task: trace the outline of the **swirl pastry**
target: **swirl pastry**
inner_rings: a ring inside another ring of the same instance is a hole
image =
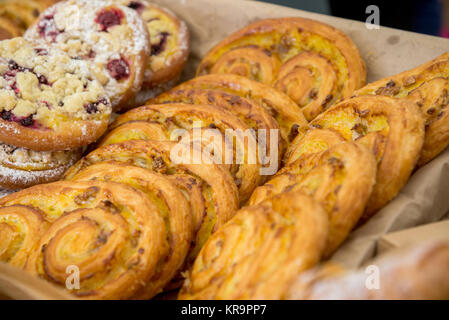
[[[310,123],[310,128],[323,128],[337,131],[345,140],[352,141],[365,146],[373,152],[378,163],[376,183],[366,209],[363,220],[367,219],[393,199],[406,183],[416,165],[424,140],[424,117],[416,104],[405,100],[381,96],[363,96],[346,100],[334,106]]]
[[[176,90],[184,90],[193,88],[202,89],[214,89],[224,91],[251,100],[265,108],[268,112],[278,123],[281,136],[284,141],[291,142],[301,131],[307,127],[307,122],[299,107],[286,95],[271,87],[238,75],[227,74],[219,75],[215,74],[198,77],[183,83],[175,88],[172,92]]]
[[[128,106],[139,106],[145,103],[149,99],[173,87],[179,79],[181,73],[187,60],[190,49],[190,36],[185,22],[179,19],[174,13],[147,0],[121,0],[118,2],[137,11],[146,24],[150,35],[151,47],[151,52],[146,66],[143,84],[142,91],[138,93],[133,102]]]
[[[22,33],[20,29],[12,22],[6,18],[0,15],[0,40],[4,40],[12,38],[21,36]]]
[[[449,102],[449,53],[446,53],[441,56],[433,60],[415,68],[401,73],[397,75],[374,82],[357,91],[355,95],[374,95],[387,96],[406,99],[417,103],[425,115],[426,123],[426,133],[424,145],[418,162],[418,166],[422,166],[432,160],[446,148],[449,144],[449,113],[447,109]]]
[[[0,208],[0,261],[8,263],[19,268],[24,268],[29,256],[35,249],[39,240],[50,225],[44,218],[39,209],[18,205],[14,205],[8,207]]]
[[[346,141],[338,132],[330,129],[315,129],[310,130],[303,136],[298,136],[292,143],[287,151],[284,161],[285,165],[288,165],[293,163],[300,158],[305,157],[311,154],[323,152],[327,150],[331,147],[342,142]]]
[[[275,119],[259,104],[254,101],[241,97],[237,95],[219,90],[197,89],[193,88],[184,90],[172,90],[148,101],[147,104],[179,103],[210,105],[219,106],[234,114],[249,127],[255,131],[258,139],[261,134],[265,136],[267,148],[267,154],[272,155],[270,145],[272,130],[279,130],[279,126]],[[278,133],[276,136],[278,141],[275,145],[279,148],[277,153],[282,155],[286,143]]]
[[[108,132],[99,144],[101,146],[109,145],[127,141],[132,140],[147,140],[168,141],[170,140],[170,136],[168,128],[162,124],[156,122],[140,121],[129,121],[119,125],[114,125],[115,127]]]
[[[125,185],[111,182],[77,182],[69,181],[36,186],[6,197],[0,200],[0,206],[5,208],[20,205],[43,212],[44,218],[53,223],[41,238],[37,246],[30,255],[26,265],[26,270],[58,286],[66,287],[68,268],[78,267],[80,288],[71,290],[74,295],[86,299],[127,299],[144,287],[157,270],[158,263],[167,256],[168,250],[164,221],[158,209],[144,193]]]
[[[0,188],[4,188],[12,190],[16,190],[26,188],[37,184],[41,184],[55,181],[60,179],[68,168],[81,158],[81,150],[69,151],[38,152],[23,148],[20,148],[4,144],[0,144]]]
[[[271,86],[285,93],[295,101],[301,108],[306,118],[310,121],[336,102],[350,97],[354,91],[365,85],[366,77],[366,70],[365,65],[357,48],[350,38],[340,31],[328,25],[312,20],[301,18],[280,18],[263,20],[253,23],[231,35],[217,45],[207,54],[198,67],[197,75],[212,74],[224,74],[228,73],[244,76]]]
[[[58,48],[68,53],[71,57],[88,61],[91,69],[100,83],[104,86],[107,95],[116,110],[123,106],[140,90],[143,80],[147,58],[150,54],[149,34],[145,24],[135,11],[124,6],[99,0],[69,0],[57,4],[44,11],[38,20],[25,34],[26,39],[37,43],[43,47]]]
[[[310,197],[298,192],[289,192],[265,201],[257,206],[242,208],[235,217],[217,231],[207,242],[201,251],[179,295],[179,299],[224,299],[228,300],[239,299],[279,299],[292,277],[318,263],[327,238],[328,224],[327,215],[321,206]],[[281,266],[286,270],[281,273],[276,272]]]
[[[31,44],[21,38],[16,39],[1,41],[0,49],[0,141],[7,144],[39,151],[55,151],[79,148],[95,141],[106,131],[111,111],[111,106],[100,83],[94,79],[85,62],[72,59],[60,50],[49,51]]]
[[[250,132],[248,127],[234,115],[223,109],[215,106],[201,105],[175,104],[165,104],[161,105],[151,105],[138,108],[129,111],[117,119],[111,126],[113,128],[129,121],[143,121],[159,123],[168,128],[171,137],[178,129],[193,130],[196,128],[206,128],[211,131],[201,131],[201,139],[206,140],[208,135],[216,130],[221,141],[217,142],[221,144],[222,135],[225,137],[224,146],[219,146],[213,150],[215,159],[221,164],[231,164],[230,171],[235,180],[240,192],[240,198],[242,203],[248,200],[253,190],[261,183],[263,178],[260,174],[260,163],[258,157],[257,141],[254,132]],[[232,159],[226,154],[227,145],[231,144],[233,151]],[[228,133],[236,133],[228,138]],[[214,135],[211,140],[216,140]],[[195,137],[195,131],[194,133],[192,141]]]
[[[250,206],[260,203],[266,199],[290,190],[297,190],[311,196],[322,205],[329,217],[329,232],[323,257],[328,257],[337,249],[357,223],[362,215],[375,183],[376,175],[376,162],[372,154],[365,148],[350,142],[344,142],[333,146],[323,152],[303,156],[280,171],[274,178],[255,190],[249,202]]]
[[[378,267],[379,283],[379,289],[369,290],[366,285],[370,275],[365,269],[355,270],[346,270],[338,267],[327,265],[302,273],[292,282],[285,295],[285,299],[304,300],[437,300],[449,300],[449,277],[447,277],[447,271],[449,267],[449,244],[445,242],[431,242],[397,253],[392,253],[377,259],[369,265]]]
[[[224,168],[214,164],[210,161],[200,164],[193,164],[189,161],[178,163],[171,161],[170,155],[178,144],[174,142],[132,140],[117,144],[104,146],[92,152],[67,171],[66,179],[70,180],[85,168],[97,163],[109,161],[118,161],[166,175],[172,179],[175,183],[190,200],[194,217],[194,225],[197,231],[194,247],[189,255],[190,259],[197,253],[209,236],[234,215],[238,208],[239,200],[237,188],[229,172]],[[201,157],[205,158],[207,154],[198,154],[198,149],[187,147],[191,157]]]
[[[186,199],[173,182],[165,176],[151,172],[145,169],[118,162],[103,162],[88,167],[80,172],[72,178],[72,181],[95,181],[116,182],[125,184],[143,192],[156,206],[163,217],[166,225],[166,241],[169,247],[168,256],[159,262],[156,273],[148,280],[147,285],[136,293],[133,297],[143,299],[150,299],[162,290],[167,283],[176,275],[183,265],[191,243],[193,230],[192,223],[192,218],[189,205]]]

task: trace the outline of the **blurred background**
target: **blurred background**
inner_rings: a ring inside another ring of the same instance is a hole
[[[380,10],[380,25],[404,30],[449,38],[449,0],[408,0],[372,1],[358,0],[354,1],[330,0],[260,0],[258,1],[268,2],[300,9],[349,19],[357,20],[365,22],[369,14],[364,13],[368,5],[377,5]]]

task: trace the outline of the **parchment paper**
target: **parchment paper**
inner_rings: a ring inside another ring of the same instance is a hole
[[[449,50],[449,40],[382,27],[378,30],[368,30],[364,23],[326,16],[254,1],[236,0],[154,0],[154,2],[169,8],[187,22],[192,38],[192,53],[183,76],[184,80],[193,77],[196,67],[201,59],[210,48],[231,33],[254,21],[264,18],[294,16],[310,18],[327,23],[338,28],[350,36],[359,48],[368,68],[368,81],[373,81],[412,68]],[[359,266],[376,253],[376,243],[382,234],[441,220],[449,210],[449,149],[442,154],[426,166],[415,173],[407,185],[395,199],[365,225],[352,233],[348,239],[332,259],[348,266]],[[65,293],[51,287],[42,280],[33,278],[21,271],[0,264],[0,300],[2,292],[14,299],[64,299],[68,297]]]
[[[196,66],[209,49],[228,35],[254,21],[265,18],[293,16],[311,18],[331,25],[341,30],[351,37],[358,47],[367,65],[369,82],[409,69],[434,58],[449,50],[449,40],[384,27],[369,30],[364,23],[312,13],[255,1],[235,0],[155,0],[155,2],[169,8],[187,22],[192,38],[192,53],[183,77],[185,79],[193,77]],[[408,184],[396,198],[365,225],[352,233],[332,259],[351,267],[360,265],[376,253],[376,243],[380,236],[386,233],[440,220],[449,210],[449,149],[435,160],[414,174]]]

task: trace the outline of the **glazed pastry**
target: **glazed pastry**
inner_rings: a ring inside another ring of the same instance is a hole
[[[261,183],[263,178],[260,174],[261,166],[257,154],[257,142],[254,135],[251,132],[245,133],[249,128],[241,121],[231,113],[221,108],[215,106],[201,105],[175,104],[164,104],[162,105],[150,105],[134,109],[119,117],[111,126],[113,128],[129,121],[147,121],[151,123],[159,123],[167,128],[171,139],[178,138],[177,131],[183,129],[190,131],[196,128],[203,128],[200,138],[206,144],[207,129],[216,129],[220,139],[218,147],[213,150],[214,157],[218,162],[218,164],[230,164],[230,171],[239,189],[241,204],[248,200],[253,190]],[[235,138],[225,136],[228,129],[235,133]],[[195,131],[192,137],[188,136],[190,141],[195,141]],[[229,143],[232,149],[229,153],[226,149]],[[223,143],[226,145],[221,145],[223,135],[225,139]],[[214,135],[211,140],[216,140]],[[203,147],[203,151],[208,151]],[[242,132],[240,135],[238,129]],[[175,133],[176,137],[172,137]],[[232,155],[232,159],[228,156]]]
[[[114,126],[101,141],[99,144],[101,146],[109,145],[131,140],[147,140],[168,141],[170,140],[170,136],[168,128],[162,124],[156,122],[140,121],[129,121],[119,125],[114,125]]]
[[[342,142],[346,141],[341,135],[338,131],[327,129],[317,129],[315,128],[310,130],[303,136],[298,136],[292,143],[287,151],[284,160],[284,164],[287,165],[294,163],[297,160],[308,155],[325,151],[331,147]]]
[[[273,156],[270,146],[272,130],[279,130],[279,126],[276,121],[261,105],[254,101],[241,97],[237,95],[219,90],[197,89],[193,88],[184,90],[172,90],[148,101],[147,104],[177,103],[200,104],[220,106],[224,108],[235,115],[258,134],[257,137],[259,142],[259,136],[264,134],[266,138],[267,154]],[[282,156],[286,143],[279,134],[276,134],[277,141],[275,144],[278,148],[278,155]]]
[[[197,217],[193,224],[199,226],[193,252],[197,253],[209,236],[234,215],[238,208],[239,200],[237,188],[230,173],[224,168],[207,161],[201,164],[194,164],[181,158],[180,164],[172,161],[170,156],[175,147],[180,145],[172,142],[132,140],[116,144],[104,146],[92,152],[67,171],[66,179],[70,180],[82,170],[94,164],[107,161],[117,161],[122,162],[166,175],[176,180],[177,185],[182,187],[184,192],[194,201],[192,205],[199,209],[203,208],[204,210],[196,213]],[[207,155],[199,154],[197,149],[188,146],[180,152],[186,151],[192,157],[203,156],[203,160]],[[197,187],[201,191],[202,203],[198,201]],[[191,254],[190,259],[196,254]]]
[[[324,152],[305,155],[282,169],[274,178],[255,190],[249,202],[250,206],[260,203],[266,199],[290,190],[297,190],[311,196],[322,205],[329,217],[329,232],[324,253],[324,258],[328,258],[341,244],[356,225],[362,215],[376,180],[376,162],[370,151],[363,147],[351,142],[344,142],[333,146]]]
[[[365,221],[394,198],[406,183],[416,165],[424,140],[424,117],[416,104],[409,101],[380,96],[364,96],[346,100],[334,106],[310,123],[310,128],[324,128],[337,131],[345,139],[363,145],[372,150],[378,163],[376,183],[362,220]]]
[[[201,251],[179,295],[180,300],[198,299],[202,300],[219,299],[231,300],[238,299],[279,299],[291,279],[300,272],[314,266],[320,260],[328,230],[328,221],[326,213],[320,205],[310,197],[298,192],[289,192],[277,197],[272,198],[258,205],[241,209],[232,220],[218,230],[207,242]],[[285,268],[283,273],[277,271],[281,267]]]
[[[39,209],[19,205],[0,208],[0,261],[7,263],[19,268],[24,268],[29,256],[35,249],[40,239],[49,226],[49,224],[42,215]]]
[[[8,20],[20,30],[20,32],[18,36],[22,35],[25,30],[39,17],[40,13],[46,9],[49,6],[55,3],[57,1],[47,0],[3,0],[0,4],[0,17],[4,18]]]
[[[86,168],[73,177],[71,181],[95,181],[116,182],[125,184],[143,192],[155,205],[158,209],[167,227],[166,237],[166,241],[169,247],[167,257],[161,261],[157,267],[157,272],[147,281],[146,286],[134,294],[133,298],[146,299],[150,299],[160,292],[182,267],[191,244],[193,232],[192,222],[192,218],[189,205],[186,199],[181,192],[177,189],[176,185],[165,176],[151,172],[145,169],[118,162],[102,162],[104,163],[95,164]]]
[[[60,179],[68,168],[81,158],[82,150],[70,151],[39,152],[4,144],[0,144],[0,188],[15,190],[26,188],[37,184],[41,184],[55,181]]]
[[[173,87],[179,79],[181,73],[187,60],[190,49],[190,36],[185,22],[181,20],[172,12],[146,0],[121,0],[117,2],[137,11],[146,24],[150,35],[151,43],[151,53],[147,63],[142,91],[138,93],[134,102],[129,106],[140,106],[149,99]]]
[[[126,185],[110,182],[77,182],[69,181],[36,186],[6,197],[0,200],[0,206],[5,208],[20,205],[43,212],[44,218],[52,223],[28,258],[26,266],[27,271],[58,286],[66,288],[66,283],[68,276],[67,267],[78,266],[80,288],[71,290],[72,295],[85,299],[127,299],[145,286],[147,280],[151,278],[157,271],[158,262],[166,256],[168,251],[164,221],[158,209],[144,193]]]
[[[214,89],[223,91],[234,94],[253,101],[265,108],[272,117],[277,121],[280,128],[280,134],[284,141],[291,142],[301,131],[307,127],[307,122],[299,107],[286,95],[271,87],[237,75],[228,74],[220,75],[208,75],[195,78],[178,86],[173,90],[184,90],[192,88],[203,89]]]
[[[371,290],[367,288],[367,283],[371,274],[366,272],[366,268],[355,270],[347,270],[333,266],[322,266],[298,275],[286,292],[285,299],[303,300],[445,300],[449,299],[449,279],[447,272],[449,265],[449,244],[445,242],[429,242],[413,248],[388,254],[384,257],[377,258],[369,264],[378,268],[379,282],[379,288]]]
[[[41,46],[57,48],[67,52],[71,57],[88,61],[92,72],[104,87],[107,95],[110,99],[114,108],[118,110],[122,106],[140,90],[142,84],[147,58],[150,54],[149,35],[145,24],[135,11],[123,6],[99,0],[69,0],[55,5],[45,10],[39,19],[25,34],[26,39],[37,43]]]
[[[355,95],[376,95],[389,96],[399,98],[405,98],[418,104],[425,115],[426,121],[426,134],[424,144],[418,164],[418,166],[422,166],[437,157],[449,144],[449,113],[447,109],[449,102],[449,53],[446,53],[435,59],[413,69],[401,73],[372,83],[357,91]]]
[[[354,91],[365,85],[366,77],[366,70],[365,65],[357,48],[350,38],[340,31],[328,25],[312,20],[301,18],[279,18],[262,20],[251,24],[228,37],[217,45],[205,56],[197,70],[197,75],[230,73],[247,77],[273,87],[285,93],[297,103],[303,111],[306,118],[310,121],[335,103],[350,97]]]
[[[85,62],[72,59],[60,50],[49,50],[33,45],[21,38],[2,41],[0,47],[0,142],[39,151],[55,151],[79,148],[95,141],[104,133],[107,127],[111,111],[111,106],[100,83],[94,79]]]

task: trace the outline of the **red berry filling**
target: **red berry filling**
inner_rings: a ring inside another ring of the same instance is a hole
[[[35,120],[33,119],[33,115],[30,115],[26,117],[19,117],[15,116],[11,111],[2,110],[4,111],[1,111],[0,116],[3,120],[7,121],[11,121],[19,123],[23,126],[27,127],[31,127],[32,126],[36,128],[38,127],[36,124]]]
[[[50,39],[52,41],[50,42],[55,42],[57,37],[61,32],[62,31],[58,30],[56,24],[54,20],[54,16],[55,15],[51,14],[43,17],[40,21],[38,25],[38,31],[41,37],[45,38],[46,40]]]
[[[142,10],[144,7],[144,6],[141,2],[135,1],[131,1],[128,6],[130,8],[137,11],[140,14]]]
[[[104,98],[94,103],[90,103],[84,106],[85,109],[88,114],[98,113],[98,105],[101,104],[108,105],[108,101]]]
[[[151,55],[158,55],[165,50],[165,49],[167,42],[168,36],[171,35],[167,32],[163,32],[159,34],[160,38],[160,40],[158,44],[152,45],[151,51]]]
[[[128,78],[130,74],[129,64],[128,63],[125,59],[121,58],[119,59],[115,59],[108,62],[107,67],[108,70],[111,76],[112,77],[118,81]]]
[[[101,27],[101,31],[106,31],[111,27],[121,24],[121,20],[125,17],[122,11],[118,9],[114,8],[109,8],[107,9],[103,9],[97,16],[95,20],[95,22],[99,24]]]
[[[38,54],[40,56],[48,55],[48,51],[46,49],[40,48],[36,48],[34,49],[37,55]]]

